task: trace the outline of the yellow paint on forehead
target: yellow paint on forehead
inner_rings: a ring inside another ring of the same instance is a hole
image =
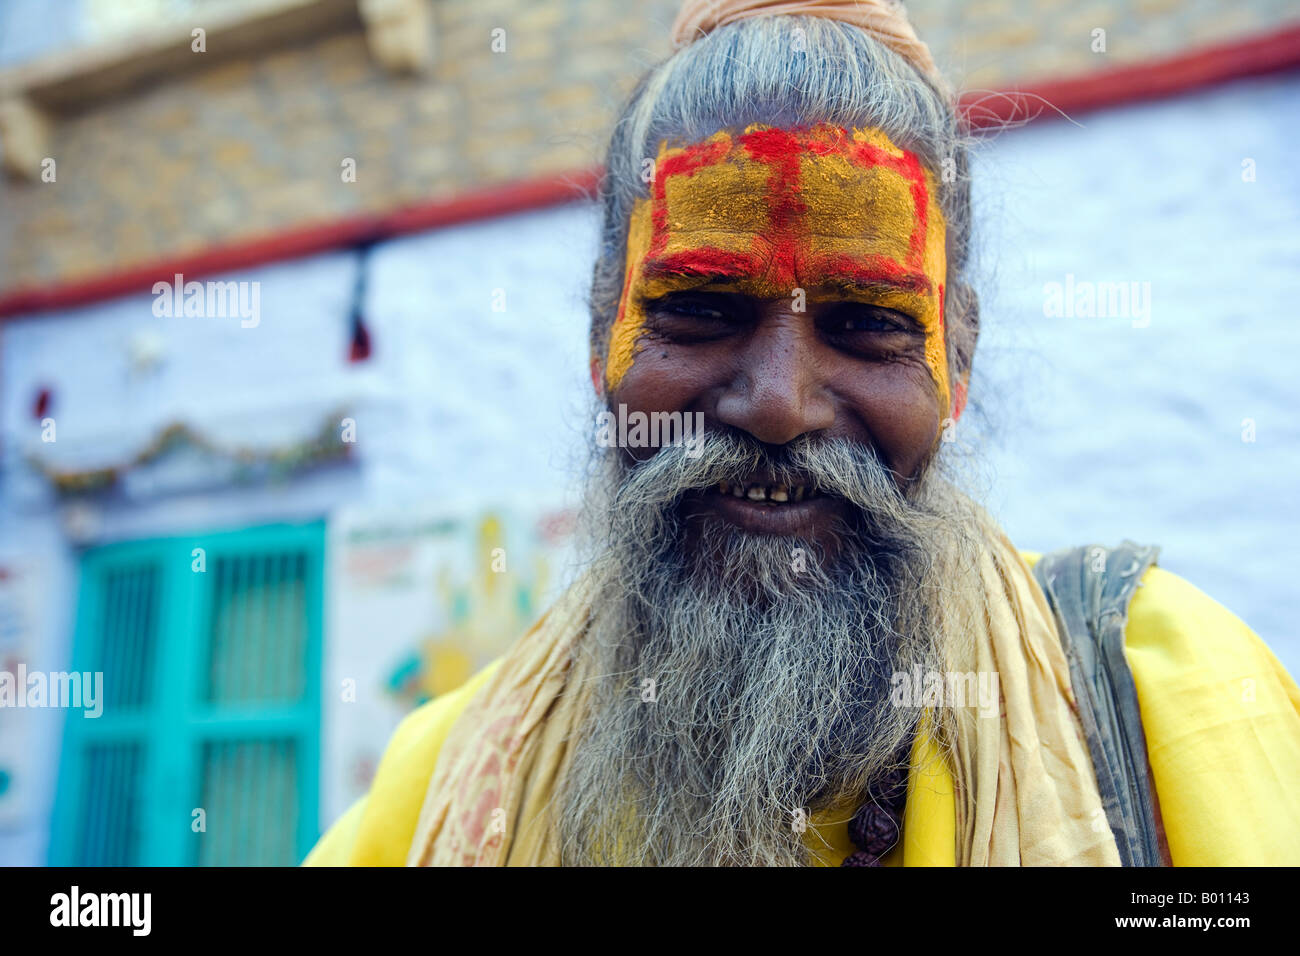
[[[926,333],[926,358],[944,410],[950,403],[942,312],[946,273],[945,222],[938,206],[934,178],[913,155],[901,149],[878,130],[845,130],[826,125],[791,133],[755,123],[734,139],[723,131],[698,144],[682,147],[660,145],[650,197],[636,201],[630,220],[624,289],[604,365],[606,387],[615,389],[633,363],[646,320],[640,302],[681,287],[693,270],[724,265],[734,276],[725,287],[763,298],[784,298],[802,287],[815,302],[822,280],[855,277],[873,284],[869,300],[914,316]],[[665,275],[645,275],[651,262],[669,270]],[[845,298],[838,289],[825,298]]]
[[[724,162],[701,168],[689,176],[668,176],[664,183],[669,244],[697,244],[715,238],[725,243],[730,236],[732,244],[769,229],[769,213],[764,194],[772,171],[761,164],[752,162]],[[658,161],[667,158],[662,146]]]
[[[633,298],[633,289],[639,278],[636,267],[643,259],[650,244],[651,227],[649,202],[638,199],[631,216],[628,239],[628,263],[626,268],[621,305],[612,330],[605,365],[606,389],[613,390],[632,366],[636,346],[644,329],[645,317],[639,303],[629,306]]]

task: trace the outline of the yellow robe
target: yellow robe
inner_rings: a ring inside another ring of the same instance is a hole
[[[1172,861],[1177,866],[1300,865],[1300,689],[1267,647],[1242,621],[1182,578],[1152,566],[1130,604],[1124,651],[1135,681],[1152,772]],[[439,749],[465,704],[496,668],[493,662],[459,688],[415,710],[395,730],[368,795],[357,801],[324,835],[306,859],[305,865],[404,865]],[[884,865],[951,866],[955,863],[956,806],[951,772],[933,747],[922,745],[914,752],[900,844],[883,859]],[[854,849],[846,831],[852,808],[815,815],[804,838],[820,865],[835,866]],[[1038,555],[1024,555],[1032,566]]]

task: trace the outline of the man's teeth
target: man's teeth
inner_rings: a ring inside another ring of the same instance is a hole
[[[763,501],[777,503],[797,502],[817,496],[817,492],[801,485],[790,486],[781,484],[775,485],[767,485],[734,483],[723,481],[717,486],[720,493],[757,502]]]

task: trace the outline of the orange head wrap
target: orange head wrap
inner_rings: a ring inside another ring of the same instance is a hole
[[[926,44],[919,40],[900,0],[768,0],[685,0],[672,29],[674,48],[680,48],[718,27],[750,17],[766,15],[807,15],[842,21],[853,25],[870,34],[914,65],[923,75],[941,89],[947,88]]]

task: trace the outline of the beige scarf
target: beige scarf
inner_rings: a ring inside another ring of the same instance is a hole
[[[982,595],[975,605],[947,608],[961,638],[950,648],[950,669],[998,674],[1003,709],[998,717],[979,717],[973,708],[954,708],[954,741],[944,749],[957,786],[956,859],[959,865],[1119,865],[1118,853],[1103,810],[1071,690],[1068,667],[1049,608],[1027,565],[998,528],[986,521],[986,545],[981,560]],[[545,812],[561,781],[587,696],[587,680],[569,670],[574,644],[584,634],[593,597],[591,581],[584,577],[511,650],[452,727],[432,775],[408,857],[408,865],[557,865],[560,857]]]

